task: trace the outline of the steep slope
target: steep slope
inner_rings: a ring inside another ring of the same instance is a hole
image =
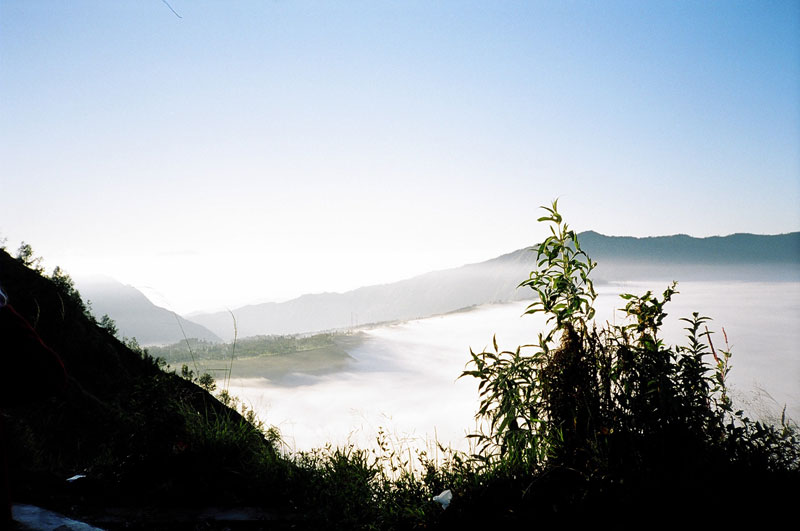
[[[107,277],[95,277],[90,279],[79,279],[76,283],[81,294],[85,300],[91,301],[92,311],[96,316],[109,315],[115,322],[121,337],[136,338],[141,345],[147,346],[173,343],[184,339],[184,332],[186,337],[215,342],[222,340],[205,327],[179,316],[168,310],[152,303],[145,295],[135,288],[121,283]]]
[[[246,496],[253,485],[237,487],[252,465],[248,457],[256,451],[260,460],[274,450],[259,432],[233,411],[193,383],[160,369],[157,362],[139,350],[129,348],[92,320],[74,290],[63,278],[58,284],[29,269],[0,249],[0,282],[13,308],[33,326],[40,338],[62,358],[68,377],[67,388],[48,397],[27,397],[18,404],[4,404],[2,436],[8,446],[10,483],[13,499],[69,510],[74,504],[108,506],[171,503],[205,503]],[[4,374],[5,379],[14,378],[17,388],[24,389],[42,375],[26,373]],[[9,361],[22,354],[6,347],[14,341],[5,340],[0,352],[4,367],[12,366]],[[73,484],[64,480],[77,473],[87,477]],[[269,474],[259,481],[269,493]]]
[[[286,302],[246,306],[233,311],[237,319],[239,336],[298,333],[348,327],[353,325],[430,316],[474,305],[527,298],[531,292],[515,289],[535,266],[536,254],[529,249],[521,249],[485,262],[429,273],[390,284],[370,286],[343,293],[329,293],[305,295]],[[800,280],[800,233],[769,236],[746,234],[706,238],[694,238],[683,235],[647,238],[611,237],[592,232],[585,232],[580,235],[581,245],[593,259],[601,263],[594,275],[599,281],[654,280]],[[231,339],[233,332],[229,314],[221,313],[192,315],[192,320],[203,325],[221,337]]]

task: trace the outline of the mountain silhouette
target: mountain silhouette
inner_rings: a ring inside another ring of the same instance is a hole
[[[264,334],[285,334],[314,332],[379,322],[420,318],[482,304],[531,298],[532,292],[516,288],[535,267],[536,254],[528,247],[483,262],[425,274],[393,283],[363,287],[343,293],[308,294],[289,301],[245,306],[234,310],[240,337]],[[599,266],[593,274],[596,282],[640,280],[706,280],[777,281],[800,280],[800,232],[777,235],[736,234],[722,237],[697,238],[681,235],[642,238],[607,236],[589,230],[578,235],[581,246]],[[234,335],[230,315],[225,312],[192,315],[192,320],[228,340]]]
[[[184,337],[216,342],[222,341],[219,337],[205,327],[179,316],[173,312],[152,303],[142,292],[131,286],[125,285],[109,277],[96,277],[89,279],[80,279],[75,283],[84,299],[91,302],[92,311],[97,316],[107,314],[114,320],[121,336],[135,338],[142,346],[169,344],[184,340]]]

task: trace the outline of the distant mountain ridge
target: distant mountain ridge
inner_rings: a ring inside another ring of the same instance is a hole
[[[606,236],[593,231],[587,231],[579,234],[579,242],[590,254],[594,260],[608,259],[645,261],[662,260],[672,263],[755,264],[777,263],[782,264],[800,264],[800,232],[796,232],[776,235],[759,235],[744,233],[698,238],[682,234],[667,236],[646,237]]]
[[[168,310],[154,304],[142,293],[134,287],[125,285],[110,278],[105,277],[90,279],[77,279],[76,284],[84,300],[91,301],[92,311],[98,318],[104,314],[108,315],[115,321],[121,337],[136,338],[139,343],[144,346],[175,343],[184,339],[184,332],[187,338],[194,338],[217,342],[222,341],[219,337],[203,326],[179,316]]]
[[[342,293],[309,294],[283,303],[268,303],[245,306],[235,310],[239,337],[263,334],[283,334],[313,332],[370,323],[426,317],[475,305],[531,298],[531,291],[517,290],[518,285],[535,268],[536,254],[528,247],[483,262],[430,273],[388,284],[369,286]],[[593,275],[597,282],[635,280],[800,280],[800,232],[777,235],[736,234],[722,237],[698,238],[682,235],[643,238],[607,236],[591,231],[578,234],[581,246],[599,266]],[[233,329],[228,312],[192,315],[192,320],[203,325],[221,337],[232,339]]]

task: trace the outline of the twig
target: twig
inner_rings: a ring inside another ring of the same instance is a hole
[[[227,392],[229,388],[230,378],[231,378],[232,368],[234,360],[236,343],[238,336],[238,330],[235,316],[232,311],[228,309],[233,321],[234,331],[234,337],[231,350],[231,355],[230,364],[224,390]]]
[[[191,346],[183,327],[179,317],[176,312],[172,312],[181,331],[183,336],[192,360],[195,370],[196,375],[199,379],[200,373],[199,367],[198,365]]]
[[[719,358],[716,353],[715,349],[712,342],[710,333],[707,326],[705,326],[705,330],[707,339],[713,356],[717,363],[721,362],[720,361]]]
[[[180,19],[182,19],[182,16],[178,14],[166,0],[162,0],[163,3]]]

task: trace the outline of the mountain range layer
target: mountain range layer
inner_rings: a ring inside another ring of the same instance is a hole
[[[482,304],[532,298],[532,291],[516,288],[536,266],[536,252],[529,247],[483,262],[430,273],[388,284],[369,286],[342,293],[308,294],[289,301],[245,306],[234,310],[239,337],[263,334],[293,334],[345,328],[365,324],[425,317]],[[606,236],[590,231],[579,234],[582,249],[599,265],[592,275],[597,283],[638,280],[689,280],[800,281],[800,232],[778,235],[737,234],[721,237],[698,238],[682,235],[643,238]],[[191,319],[224,339],[232,339],[234,331],[230,315],[226,312],[193,315]]]
[[[217,342],[222,339],[203,326],[186,319],[166,309],[153,304],[143,293],[131,286],[125,285],[106,277],[96,277],[91,279],[77,280],[77,286],[84,300],[90,301],[93,314],[98,317],[107,314],[114,320],[121,336],[135,339],[144,346],[173,343],[181,340],[185,337]]]

